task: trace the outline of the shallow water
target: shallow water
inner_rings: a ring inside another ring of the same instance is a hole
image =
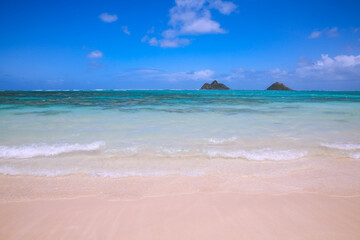
[[[326,161],[353,161],[357,167],[360,155],[360,92],[272,91],[208,91],[186,90],[129,90],[125,91],[34,91],[26,92],[6,91],[0,92],[0,174],[54,176],[72,174],[87,174],[107,177],[177,175],[194,175],[231,173],[243,176],[271,176],[288,173],[297,169],[320,167]]]

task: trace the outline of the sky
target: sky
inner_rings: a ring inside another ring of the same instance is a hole
[[[243,0],[161,0],[73,1],[35,0],[31,1],[1,0],[0,8],[0,90],[60,90],[83,89],[198,89],[206,82],[210,82],[216,79],[233,89],[256,90],[263,90],[274,82],[281,82],[296,90],[360,90],[360,1],[310,0],[295,1]]]

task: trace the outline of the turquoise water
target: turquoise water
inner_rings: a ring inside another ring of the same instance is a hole
[[[176,174],[193,175],[229,172],[242,175],[255,175],[264,173],[258,166],[267,166],[266,174],[280,174],[285,169],[290,170],[321,159],[341,159],[345,161],[357,161],[360,157],[360,92],[290,91],[234,91],[160,90],[127,90],[125,91],[32,91],[26,92],[6,91],[0,92],[0,173],[14,175],[20,174],[54,176],[72,174],[84,174],[115,177],[138,175],[146,176]]]

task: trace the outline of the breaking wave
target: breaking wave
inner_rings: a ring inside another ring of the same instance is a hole
[[[64,176],[68,175],[72,173],[71,171],[58,170],[42,169],[36,169],[30,170],[18,169],[7,166],[4,166],[0,167],[0,174],[7,175],[23,175],[36,176],[53,177],[60,176]]]
[[[74,152],[81,151],[94,151],[99,149],[106,144],[102,141],[96,141],[98,142],[93,142],[89,144],[56,144],[52,145],[44,144],[35,144],[20,146],[11,147],[7,146],[0,146],[0,158],[28,158],[40,156],[52,156],[64,153]]]
[[[356,153],[351,153],[348,155],[352,158],[356,159],[360,159],[360,152],[354,152]]]
[[[264,149],[253,150],[247,151],[243,150],[235,151],[207,151],[208,156],[213,157],[239,158],[244,158],[250,160],[256,160],[260,161],[265,160],[293,160],[301,158],[307,155],[307,151],[289,150],[274,150],[270,148],[266,148]]]
[[[218,144],[228,142],[232,142],[237,140],[238,138],[234,136],[235,137],[225,138],[220,139],[218,138],[212,138],[208,139],[208,142],[215,144]]]
[[[322,143],[319,145],[329,148],[343,150],[355,150],[360,149],[360,144],[356,144],[348,143],[347,144],[341,143]]]

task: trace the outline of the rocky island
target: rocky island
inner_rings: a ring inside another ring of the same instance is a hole
[[[289,91],[293,89],[291,89],[283,84],[284,83],[275,82],[277,83],[272,84],[271,86],[266,89],[269,90],[287,90]]]
[[[207,83],[206,83],[199,89],[202,90],[230,90],[230,88],[225,85],[226,84],[218,83],[215,79],[211,84]]]

